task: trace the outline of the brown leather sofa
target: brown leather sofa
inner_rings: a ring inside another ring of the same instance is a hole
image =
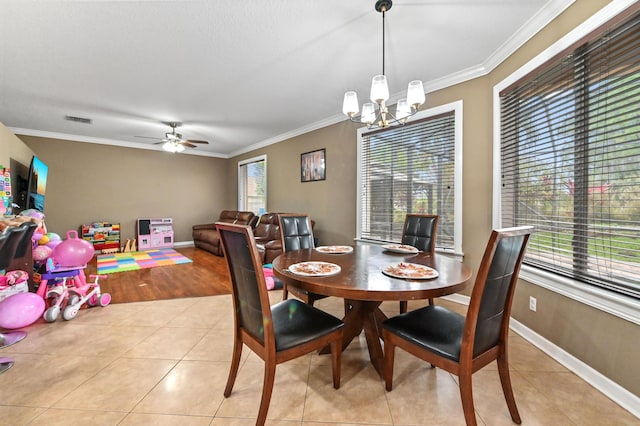
[[[192,235],[195,246],[208,251],[218,256],[223,256],[223,253],[218,234],[214,223],[195,225],[192,228]],[[254,228],[259,218],[253,212],[232,210],[223,210],[217,222],[222,222],[248,225]]]

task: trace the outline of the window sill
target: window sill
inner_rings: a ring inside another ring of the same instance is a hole
[[[614,293],[545,271],[525,265],[523,265],[520,272],[520,278],[546,289],[555,292],[571,299],[587,305],[633,323],[640,325],[640,301],[632,298]]]

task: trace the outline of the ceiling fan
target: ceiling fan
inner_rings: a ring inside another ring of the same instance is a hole
[[[185,150],[185,147],[196,148],[198,144],[208,144],[208,141],[198,140],[183,139],[182,134],[176,132],[176,128],[180,126],[182,123],[174,122],[164,123],[171,127],[171,131],[166,133],[164,137],[153,145],[161,144],[164,150],[171,152],[181,152]],[[138,137],[147,138],[149,137],[139,136]],[[151,138],[155,140],[159,138]]]

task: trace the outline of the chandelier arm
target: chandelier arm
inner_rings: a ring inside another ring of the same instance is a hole
[[[415,115],[418,111],[418,109],[411,107],[410,113],[403,118],[399,119],[385,107],[386,111],[380,108],[377,109],[375,117],[371,123],[362,122],[362,115],[353,115],[349,116],[350,121],[359,124],[365,124],[368,129],[381,128],[386,128],[393,124],[403,126],[407,122],[409,118]]]

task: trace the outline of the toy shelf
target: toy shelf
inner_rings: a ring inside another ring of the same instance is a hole
[[[100,222],[92,222],[94,223],[83,225],[81,227],[81,235],[83,239],[92,243],[96,251],[120,249],[120,223]]]

